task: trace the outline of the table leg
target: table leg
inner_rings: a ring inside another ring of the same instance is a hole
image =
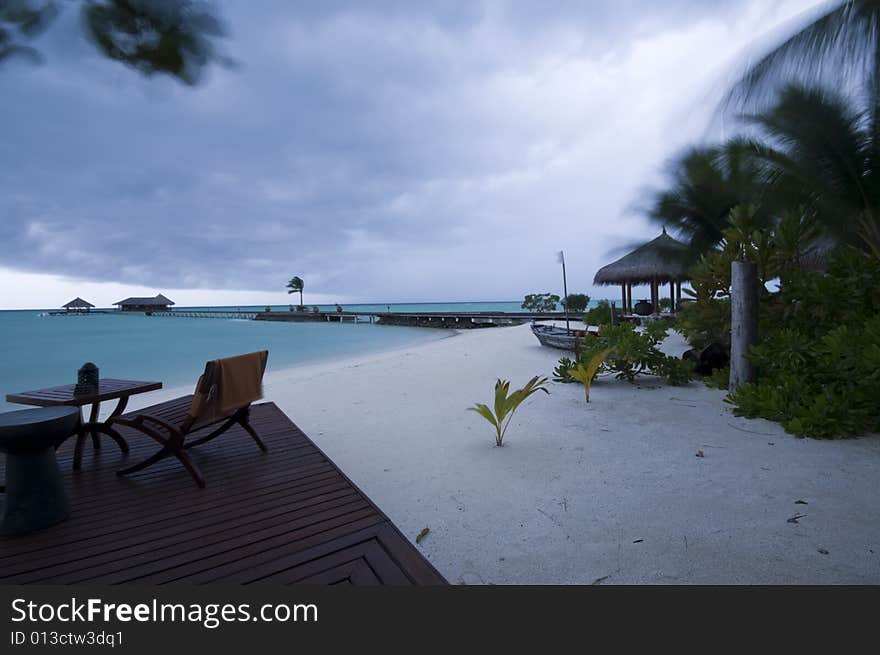
[[[76,437],[74,451],[73,466],[73,470],[80,470],[83,450],[86,439],[86,433],[85,426],[81,412],[79,418],[75,431]]]
[[[127,443],[120,433],[105,423],[98,423],[93,426],[92,430],[106,435],[112,438],[119,447],[122,452],[125,453],[129,452],[129,447]]]
[[[123,453],[128,453],[129,449],[128,445],[124,438],[117,431],[111,427],[116,417],[122,414],[127,406],[128,396],[124,396],[119,399],[117,406],[111,413],[107,420],[103,424],[103,432],[115,440]]]
[[[127,405],[128,397],[121,397],[118,401],[117,405],[108,417],[106,421],[102,422],[97,421],[97,403],[93,404],[89,422],[85,427],[91,434],[94,442],[98,442],[98,433],[104,434],[112,438],[123,453],[129,452],[129,446],[121,434],[112,427],[115,418],[122,414]]]
[[[92,403],[89,421],[89,425],[94,426],[97,422],[99,413],[100,401]],[[93,447],[97,450],[101,448],[100,440],[97,431],[92,426],[90,432],[92,439]]]

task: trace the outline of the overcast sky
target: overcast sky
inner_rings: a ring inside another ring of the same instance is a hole
[[[507,300],[540,291],[562,292],[556,250],[566,250],[570,291],[616,297],[617,289],[592,287],[595,270],[623,253],[620,247],[653,238],[659,230],[634,211],[646,188],[660,183],[663,163],[688,143],[718,136],[718,123],[708,129],[718,99],[749,45],[816,3],[809,1],[735,0],[483,1],[292,2],[220,2],[216,5],[231,31],[222,49],[239,63],[234,69],[211,68],[200,86],[188,87],[166,78],[148,78],[99,56],[78,31],[76,12],[68,10],[36,44],[46,57],[42,66],[11,60],[0,66],[0,242],[0,307],[53,307],[78,294],[102,307],[129,295],[165,293],[180,304],[288,303],[283,284],[294,274],[305,279],[305,302]]]

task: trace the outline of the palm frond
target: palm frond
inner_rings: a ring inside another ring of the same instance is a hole
[[[785,29],[787,36],[777,45],[768,49],[747,63],[744,70],[724,99],[723,108],[737,112],[759,109],[773,101],[780,86],[792,82],[825,85],[831,83],[837,88],[864,88],[865,83],[874,81],[877,75],[878,42],[880,42],[880,0],[838,0],[823,5],[817,10],[811,10],[794,19]]]

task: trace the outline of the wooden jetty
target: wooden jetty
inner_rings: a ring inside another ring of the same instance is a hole
[[[451,329],[468,329],[517,325],[535,320],[564,320],[564,313],[547,313],[541,314],[522,312],[474,312],[466,313],[444,312],[381,312],[372,314],[347,311],[339,312],[262,312],[257,314],[256,320],[288,322],[365,322],[389,325]]]
[[[270,450],[263,454],[238,425],[214,441],[191,449],[190,454],[207,476],[208,486],[200,490],[173,457],[127,478],[116,477],[115,470],[155,452],[155,444],[143,435],[120,427],[132,450],[126,456],[110,443],[99,450],[87,449],[80,472],[71,471],[74,439],[69,439],[57,452],[72,510],[69,520],[37,532],[14,537],[0,537],[0,584],[122,584],[213,583],[442,585],[447,582],[385,515],[273,402],[253,406],[250,420]]]
[[[451,329],[465,329],[484,328],[517,325],[533,321],[558,320],[565,320],[565,313],[495,312],[447,313],[442,312],[394,312],[390,313],[380,313],[376,315],[379,324],[419,327],[427,327]]]
[[[516,312],[382,312],[373,313],[350,311],[328,311],[312,312],[282,311],[229,310],[195,309],[189,310],[152,311],[149,315],[156,317],[243,319],[278,322],[367,323],[415,327],[425,327],[449,329],[470,329],[518,325],[532,321],[565,320],[565,314],[561,312],[544,313]]]
[[[375,315],[370,313],[365,313],[345,311],[341,312],[296,312],[275,311],[271,312],[259,312],[254,320],[265,321],[288,322],[333,322],[342,323],[346,322],[357,323],[374,323],[376,319]]]
[[[187,310],[183,309],[179,310],[171,310],[147,312],[147,316],[164,317],[201,318],[236,319],[248,319],[253,320],[260,312],[253,310],[220,310],[198,309]]]
[[[111,315],[115,315],[119,313],[117,310],[98,310],[92,309],[88,311],[50,310],[44,313],[53,316],[87,316],[96,314]]]

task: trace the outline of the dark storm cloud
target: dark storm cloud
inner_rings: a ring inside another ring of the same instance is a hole
[[[164,78],[146,78],[99,57],[77,34],[76,18],[70,10],[36,43],[47,59],[42,67],[6,63],[0,70],[2,137],[0,141],[0,239],[0,266],[159,287],[276,288],[292,273],[306,278],[312,291],[385,298],[413,297],[440,276],[452,279],[450,288],[425,290],[422,297],[465,297],[475,276],[497,286],[482,295],[512,294],[523,285],[489,269],[518,258],[534,244],[535,212],[553,210],[547,226],[577,214],[560,202],[573,178],[565,163],[580,136],[560,94],[569,84],[551,81],[545,98],[537,88],[561,66],[595,75],[601,61],[625,62],[636,37],[680,30],[709,16],[722,19],[739,11],[746,2],[468,2],[228,2],[219,6],[232,35],[223,45],[239,66],[210,71],[203,85],[188,89]],[[591,80],[573,78],[570,91],[581,94]],[[592,226],[595,234],[616,217],[604,216]],[[598,113],[583,126],[595,130],[602,116]],[[552,176],[554,165],[563,167],[558,183]],[[590,142],[605,143],[601,128]],[[598,183],[612,193],[618,182]],[[618,93],[607,85],[596,93]]]

